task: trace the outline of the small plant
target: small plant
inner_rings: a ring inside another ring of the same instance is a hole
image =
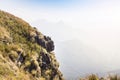
[[[52,71],[48,69],[48,70],[45,71],[45,75],[50,75]]]
[[[0,75],[14,75],[14,72],[13,74],[12,70],[9,69],[8,65],[2,64],[1,62],[0,67]]]
[[[47,80],[45,78],[41,77],[41,78],[38,79],[42,80]]]
[[[37,73],[37,71],[36,70],[32,70],[31,73],[34,77]]]
[[[102,76],[100,79],[101,80],[105,80]]]
[[[97,76],[93,74],[89,76],[88,75],[88,80],[99,80],[98,76]]]
[[[116,75],[111,76],[113,75],[111,75],[109,76],[110,80],[113,80],[120,80],[120,79],[118,79],[118,76]]]
[[[30,66],[31,62],[30,64],[30,61],[26,61],[25,64],[26,67]]]
[[[15,51],[11,51],[9,54],[9,57],[14,63],[18,57],[18,55]]]

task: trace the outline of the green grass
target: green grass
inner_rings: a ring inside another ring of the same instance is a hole
[[[15,16],[3,11],[0,11],[0,44],[0,55],[4,56],[3,57],[3,59],[0,59],[0,80],[34,80],[34,79],[36,80],[36,77],[31,76],[37,74],[36,70],[31,70],[32,72],[29,71],[29,68],[32,62],[32,60],[38,61],[37,60],[39,56],[40,60],[42,56],[40,53],[42,50],[44,53],[48,53],[49,56],[53,56],[49,59],[54,59],[50,61],[52,61],[55,60],[53,63],[57,63],[58,64],[56,60],[54,54],[49,54],[46,49],[45,49],[38,44],[35,40],[34,36],[37,32],[37,36],[40,36],[38,37],[43,38],[44,35],[41,33],[37,31],[38,30],[34,28],[29,25],[28,23],[17,17],[15,17]],[[54,65],[59,66],[55,64],[50,64],[48,70],[46,70],[38,69],[42,71],[41,75],[40,73],[41,77],[37,77],[41,80],[45,80],[46,78],[46,76],[51,77],[54,71],[54,70],[52,71]],[[21,52],[22,56],[22,58],[25,58],[25,60],[20,62],[20,66],[16,66],[19,64],[17,62],[19,55],[20,57],[19,52]],[[11,69],[15,66],[20,69],[19,70],[18,73],[15,74],[20,76],[15,76],[14,69]],[[43,62],[37,62],[37,65],[39,65]],[[41,66],[37,67],[38,68]],[[24,69],[27,68],[28,68],[28,69]],[[10,65],[11,64],[13,65]]]

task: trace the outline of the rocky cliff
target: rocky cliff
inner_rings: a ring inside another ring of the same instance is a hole
[[[63,80],[63,76],[61,72],[59,70],[59,64],[56,59],[54,51],[54,43],[52,39],[48,36],[43,35],[42,33],[38,31],[34,26],[34,28],[32,27],[27,23],[21,19],[15,16],[3,11],[0,11],[0,80]]]

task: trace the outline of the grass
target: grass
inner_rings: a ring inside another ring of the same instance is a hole
[[[29,40],[30,35],[31,33],[29,32],[33,32],[33,33],[37,30],[33,28],[27,23],[21,19],[17,17],[15,17],[15,16],[3,11],[0,11],[0,31],[1,29],[0,34],[0,55],[2,55],[7,62],[7,64],[4,64],[2,59],[0,59],[1,63],[0,64],[0,76],[1,76],[0,78],[2,78],[5,80],[24,80],[28,80],[28,79],[26,79],[24,72],[24,69],[23,71],[22,69],[23,73],[19,73],[19,76],[16,77],[14,74],[14,73],[11,68],[12,65],[8,65],[12,63],[15,64],[16,61],[18,57],[18,52],[22,52],[23,55],[26,56],[26,59],[23,65],[21,66],[25,67],[29,67],[29,66],[31,63],[31,61],[30,61],[33,55],[38,55],[40,53],[41,47],[41,46],[34,42]],[[36,74],[35,73],[35,71],[32,71],[32,74]],[[32,77],[29,79],[29,80],[33,77],[29,76],[28,77]],[[12,62],[8,62],[11,60],[12,60]],[[28,73],[27,75],[29,75]],[[3,79],[0,79],[1,80]]]
[[[100,77],[100,79],[97,75],[93,74],[92,74],[84,78],[80,78],[79,80],[120,80],[120,76],[118,75],[113,75],[115,74],[104,77]]]
[[[41,80],[46,80],[46,76],[51,77],[52,75],[55,71],[53,70],[52,69],[54,65],[58,66],[58,64],[55,58],[54,54],[49,54],[46,49],[40,46],[35,39],[35,35],[36,35],[42,39],[44,35],[42,33],[38,32],[36,28],[31,27],[28,23],[17,17],[15,17],[15,16],[3,11],[0,11],[0,55],[2,55],[2,59],[0,59],[0,80],[35,80],[33,79],[38,80],[33,76],[36,75],[38,72],[37,73],[35,69],[32,69],[31,72],[29,71],[32,61],[33,60],[38,61],[38,60],[40,61],[31,65],[37,65],[37,69],[41,70],[41,74],[40,72],[41,77],[36,77]],[[48,70],[46,70],[38,69],[41,67],[42,61],[42,55],[40,53],[41,51],[49,55],[49,56],[53,56],[49,59],[54,59],[52,60],[54,64],[49,65],[49,66]],[[12,68],[16,67],[19,68],[17,71]],[[22,55],[22,59],[20,60],[19,59]],[[20,61],[17,63],[17,61],[18,59]],[[21,64],[20,65],[20,66],[17,65]],[[20,76],[17,76],[18,75]]]

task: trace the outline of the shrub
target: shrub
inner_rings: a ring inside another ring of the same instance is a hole
[[[18,55],[15,51],[11,51],[9,54],[9,57],[14,63],[18,57]]]
[[[7,67],[9,66],[1,63],[0,66],[0,75],[14,75],[14,73]]]
[[[42,77],[40,78],[38,79],[40,80],[46,80],[46,79]]]
[[[99,78],[95,75],[93,74],[87,77],[89,78],[87,79],[92,80],[99,80]]]
[[[36,70],[32,70],[31,73],[34,77],[37,73],[37,71]]]
[[[118,79],[118,76],[116,75],[109,75],[110,80],[115,80],[120,80],[120,79]]]

